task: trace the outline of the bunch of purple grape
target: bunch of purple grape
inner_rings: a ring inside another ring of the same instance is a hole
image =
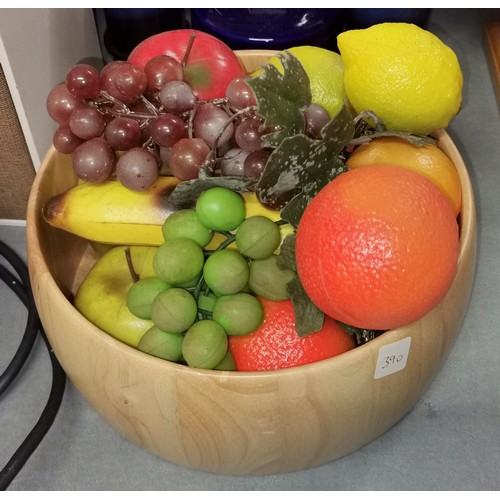
[[[211,175],[260,177],[271,151],[262,146],[264,120],[258,113],[254,94],[244,78],[235,78],[227,87],[225,97],[210,101],[200,101],[191,87],[183,78],[183,64],[168,55],[158,55],[147,63],[144,70],[125,61],[114,61],[105,65],[101,72],[91,65],[77,64],[68,70],[65,82],[59,84],[50,91],[46,103],[48,114],[59,125],[53,136],[53,145],[58,152],[72,155],[72,164],[76,177],[84,181],[96,183],[105,181],[113,176],[127,188],[137,191],[147,190],[161,175],[172,175],[182,180],[196,179],[202,168]],[[329,119],[328,112],[311,105],[305,111],[306,132],[314,138],[321,128]]]

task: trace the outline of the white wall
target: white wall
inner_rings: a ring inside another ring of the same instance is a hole
[[[47,113],[45,105],[47,95],[54,86],[65,78],[66,73],[71,66],[83,60],[96,63],[102,59],[92,9],[10,9],[0,8],[0,61],[7,80],[36,170],[51,144],[52,136],[56,126]]]

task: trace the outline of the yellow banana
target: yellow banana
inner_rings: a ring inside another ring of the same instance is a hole
[[[179,182],[176,177],[161,176],[151,188],[143,192],[133,191],[123,186],[116,179],[97,184],[82,183],[75,186],[65,192],[50,199],[44,207],[43,214],[45,219],[50,225],[67,231],[92,241],[114,245],[150,245],[157,246],[163,243],[162,226],[166,218],[173,212],[168,205],[168,196]]]
[[[50,199],[44,207],[43,214],[46,221],[51,225],[82,237],[92,242],[109,245],[144,245],[159,246],[164,242],[162,227],[165,220],[174,210],[168,203],[169,196],[179,181],[176,177],[161,176],[149,190],[142,192],[136,192],[126,188],[114,179],[99,184],[81,183]],[[244,193],[243,197],[246,204],[246,217],[261,215],[276,221],[280,219],[279,211],[267,209],[257,199],[254,193]],[[214,249],[225,239],[222,235],[216,234],[207,248]],[[283,237],[293,231],[289,225],[283,225],[281,229]]]

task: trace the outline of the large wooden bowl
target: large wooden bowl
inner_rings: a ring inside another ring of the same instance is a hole
[[[29,201],[27,220],[28,263],[36,302],[41,320],[55,352],[69,378],[92,407],[114,428],[131,441],[163,459],[191,468],[219,473],[240,474],[278,473],[308,468],[332,461],[365,445],[387,431],[409,411],[429,386],[445,360],[458,334],[469,300],[475,267],[476,229],[474,198],[469,177],[461,156],[447,134],[441,131],[437,135],[440,147],[452,158],[459,172],[463,191],[463,205],[460,217],[461,243],[457,275],[448,293],[439,305],[422,319],[402,328],[390,331],[370,342],[338,357],[305,366],[269,372],[251,373],[221,372],[195,369],[158,359],[121,343],[92,325],[71,305],[70,298],[94,258],[89,244],[84,240],[48,226],[42,218],[42,207],[49,198],[75,184],[69,158],[50,149],[35,180]],[[388,376],[376,377],[387,348],[391,354],[399,341],[410,342],[405,368]],[[268,54],[254,51],[240,54],[249,71],[257,68]]]

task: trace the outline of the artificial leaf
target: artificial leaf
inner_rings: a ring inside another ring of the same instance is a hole
[[[302,285],[298,276],[297,276],[289,282],[287,286],[287,290],[294,307],[295,319],[295,328],[299,336],[302,337],[318,331],[323,327],[324,319],[324,313],[315,306],[306,293]]]
[[[283,67],[283,74],[271,63],[265,64],[261,73],[251,78],[246,82],[252,89],[255,95],[259,114],[264,117],[264,128],[272,131],[262,136],[263,147],[270,148],[276,148],[284,138],[304,132],[305,126],[305,120],[303,112],[303,108],[311,103],[311,94],[309,77],[298,59],[287,50],[276,54]]]
[[[310,202],[317,193],[332,180],[340,174],[346,171],[345,163],[337,156],[330,158],[330,170],[319,170],[316,177],[305,184],[300,192],[293,197],[281,211],[281,217],[292,225],[292,227],[297,228],[303,213]]]
[[[297,272],[297,269],[295,257],[295,243],[296,237],[295,233],[286,236],[281,245],[280,249],[280,253],[277,260],[277,264],[280,269],[285,269]]]
[[[295,319],[295,327],[298,335],[302,337],[320,330],[322,328],[324,320],[324,313],[317,308],[312,302],[305,291],[297,274],[287,285],[287,291],[294,307]],[[295,243],[296,235],[292,234],[285,237],[280,249],[280,254],[278,257],[277,264],[280,269],[285,269],[297,272],[295,253]]]
[[[250,192],[255,191],[256,179],[236,176],[205,176],[206,177],[181,182],[176,186],[170,195],[168,201],[169,206],[174,207],[176,211],[185,208],[190,208],[194,206],[200,194],[205,190],[214,187],[224,187],[240,193]]]
[[[345,104],[338,114],[322,129],[322,140],[312,139],[303,134],[285,138],[269,157],[266,167],[256,187],[259,198],[262,202],[271,206],[284,207],[281,216],[296,228],[306,205],[328,182],[347,169],[339,154],[350,142],[354,134],[354,122],[348,109]]]
[[[417,146],[423,146],[429,144],[435,144],[436,140],[429,136],[421,136],[408,133],[400,131],[388,130],[383,131],[368,132],[364,135],[371,139],[379,137],[394,137],[402,139],[407,141]]]
[[[355,132],[355,122],[352,117],[351,113],[347,104],[345,102],[335,117],[322,128],[322,140],[330,151],[335,154],[339,154],[347,145],[353,137]]]

